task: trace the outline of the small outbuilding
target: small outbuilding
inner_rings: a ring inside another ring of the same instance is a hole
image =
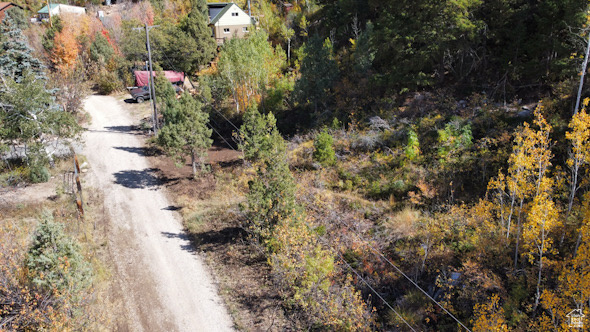
[[[50,4],[49,6],[45,6],[37,12],[39,20],[44,20],[49,19],[50,15],[53,16],[58,16],[63,13],[81,14],[86,14],[86,9],[83,7],[74,6],[62,4]]]

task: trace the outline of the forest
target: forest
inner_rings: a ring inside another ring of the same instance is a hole
[[[226,205],[183,216],[189,232],[195,219],[202,223],[224,220],[239,225],[247,252],[265,261],[264,274],[281,300],[286,329],[354,331],[571,331],[572,314],[582,314],[583,325],[590,326],[590,173],[590,91],[585,74],[590,40],[588,1],[576,0],[292,0],[251,0],[251,15],[257,23],[246,38],[232,38],[219,45],[211,38],[206,0],[148,0],[119,3],[100,21],[95,12],[103,7],[96,1],[74,0],[66,3],[87,7],[88,16],[63,15],[38,25],[27,20],[45,4],[35,0],[17,0],[0,27],[0,153],[24,146],[25,154],[17,160],[2,158],[0,187],[47,181],[55,160],[44,146],[45,139],[77,137],[86,120],[81,104],[86,94],[118,94],[134,84],[132,71],[146,68],[145,31],[133,29],[149,24],[154,69],[185,72],[193,86],[179,96],[163,75],[157,74],[155,85],[161,130],[147,143],[182,167],[190,165],[195,185],[203,178],[215,179],[214,192],[233,196]],[[42,329],[75,314],[67,310],[86,288],[91,269],[52,217],[45,216],[39,224],[33,243],[18,255],[8,254],[13,248],[0,243],[0,328]],[[49,275],[38,264],[44,233],[56,233],[76,264],[71,271],[56,263]],[[241,160],[227,168],[209,164],[207,155],[212,145],[240,151]],[[47,300],[16,320],[7,315],[15,309],[2,301],[10,296],[26,303],[39,294]],[[67,272],[75,292],[52,275]],[[10,230],[1,230],[0,239],[10,237]],[[148,118],[142,125],[147,133],[151,127]],[[248,1],[236,1],[247,12]]]

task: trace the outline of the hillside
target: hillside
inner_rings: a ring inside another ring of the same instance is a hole
[[[43,144],[49,138],[70,139],[79,132],[79,123],[87,120],[79,105],[88,93],[113,94],[135,85],[133,71],[146,69],[145,26],[149,27],[158,114],[153,115],[146,104],[134,117],[150,149],[150,162],[158,168],[158,179],[165,182],[196,248],[205,255],[220,281],[221,292],[238,330],[272,330],[569,331],[575,315],[588,327],[590,295],[588,176],[590,161],[590,120],[586,111],[590,95],[587,82],[588,2],[580,0],[509,1],[349,0],[250,1],[254,24],[214,40],[206,0],[162,0],[122,2],[112,6],[86,2],[69,3],[87,7],[86,16],[60,15],[50,23],[30,24],[26,19],[43,4],[27,0],[18,2],[25,10],[11,9],[0,36],[0,71],[3,76],[0,92],[0,148],[30,146],[30,153],[19,160],[4,159],[0,184],[7,188],[21,183],[42,181],[52,170],[54,160]],[[160,72],[165,69],[184,73],[188,78],[181,93]],[[236,15],[246,15],[248,2],[239,0]],[[14,109],[24,115],[15,120]]]

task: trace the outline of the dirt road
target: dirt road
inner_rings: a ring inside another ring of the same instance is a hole
[[[85,108],[93,120],[84,137],[86,145],[84,153],[90,166],[86,184],[104,191],[106,213],[110,222],[108,234],[114,268],[113,272],[117,288],[113,297],[120,297],[122,301],[117,323],[117,330],[145,331],[232,331],[232,323],[202,258],[194,252],[187,236],[184,232],[174,207],[169,203],[154,171],[148,164],[143,154],[143,138],[132,130],[133,121],[126,110],[124,103],[108,96],[91,96],[85,100]]]

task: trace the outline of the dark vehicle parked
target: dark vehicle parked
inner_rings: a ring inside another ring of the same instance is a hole
[[[137,103],[141,103],[145,100],[150,100],[151,96],[148,86],[145,86],[136,88],[130,90],[130,93],[132,97]]]
[[[137,103],[141,103],[146,100],[150,100],[151,96],[148,86],[143,86],[141,87],[129,88],[132,97]],[[177,85],[173,85],[177,94],[182,92],[184,91],[181,86]]]

